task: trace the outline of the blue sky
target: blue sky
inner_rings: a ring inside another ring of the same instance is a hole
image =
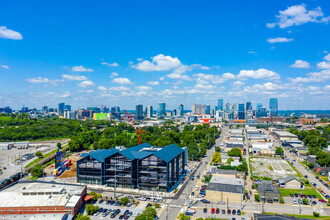
[[[71,104],[74,108],[99,105],[119,105],[124,108],[133,109],[137,103],[156,106],[158,102],[166,102],[168,109],[176,108],[180,103],[184,104],[186,109],[191,109],[191,103],[198,103],[215,105],[218,98],[223,98],[225,102],[234,103],[252,101],[254,105],[261,101],[268,109],[268,100],[272,97],[278,97],[280,109],[330,109],[330,41],[330,3],[324,0],[288,1],[262,0],[254,1],[167,1],[2,1],[0,19],[0,106],[11,106],[18,110],[22,105],[39,108],[43,105],[56,107],[59,102]]]

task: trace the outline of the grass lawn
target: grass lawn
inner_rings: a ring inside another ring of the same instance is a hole
[[[42,158],[38,158],[34,160],[25,166],[24,168],[27,168],[37,163],[45,158],[46,158],[57,152],[57,148],[55,149],[50,152],[46,154],[44,154]],[[64,147],[63,145],[61,149],[64,149],[62,148],[66,147],[66,144]]]
[[[296,176],[300,178],[304,178],[303,177],[299,171],[288,161],[287,162],[291,167],[297,174]]]
[[[299,195],[300,190],[296,189],[284,189],[280,188],[279,190],[282,197],[290,197],[290,194],[294,194],[297,193]],[[318,192],[317,192],[312,188],[308,188],[306,189],[302,189],[301,192],[302,194],[307,195],[317,195],[315,196],[319,199],[323,199]]]
[[[314,219],[330,219],[329,216],[323,216],[315,217],[312,215],[302,215],[288,214],[284,214],[282,215],[294,216],[298,218]],[[278,213],[270,213],[266,212],[266,214],[271,215],[280,214]]]

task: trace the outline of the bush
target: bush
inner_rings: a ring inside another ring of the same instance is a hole
[[[285,204],[283,197],[280,197],[280,204]]]
[[[37,164],[31,169],[31,173],[32,177],[36,178],[42,175],[43,173],[43,166],[39,164]]]
[[[100,208],[97,206],[95,206],[91,204],[87,204],[86,207],[86,211],[88,215],[92,215]]]
[[[313,214],[314,217],[319,217],[320,216],[319,213],[314,211]]]
[[[129,204],[129,199],[127,197],[123,197],[122,199],[121,197],[121,203],[126,206],[127,204],[128,202]]]
[[[260,202],[260,198],[258,194],[253,195],[255,196],[255,200],[256,202]]]
[[[79,213],[76,218],[76,220],[90,220],[90,217],[86,215],[85,216],[80,213]]]
[[[42,152],[38,151],[35,153],[35,156],[39,157],[37,158],[42,158],[43,156]]]
[[[154,206],[156,208],[160,208],[160,204],[159,203],[155,203]]]
[[[89,193],[89,195],[94,197],[91,199],[95,201],[102,197],[102,195],[100,194],[98,194],[93,191]]]

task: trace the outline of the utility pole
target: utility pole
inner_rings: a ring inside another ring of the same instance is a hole
[[[20,160],[20,179],[22,180],[23,171],[22,170],[22,157]]]
[[[241,210],[243,209],[242,206],[242,202],[243,192],[243,188],[242,186],[241,197]]]
[[[168,220],[168,204],[166,204],[166,220]]]

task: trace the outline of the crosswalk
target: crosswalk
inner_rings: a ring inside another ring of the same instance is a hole
[[[174,208],[182,208],[183,206],[182,205],[170,204],[167,206]]]

